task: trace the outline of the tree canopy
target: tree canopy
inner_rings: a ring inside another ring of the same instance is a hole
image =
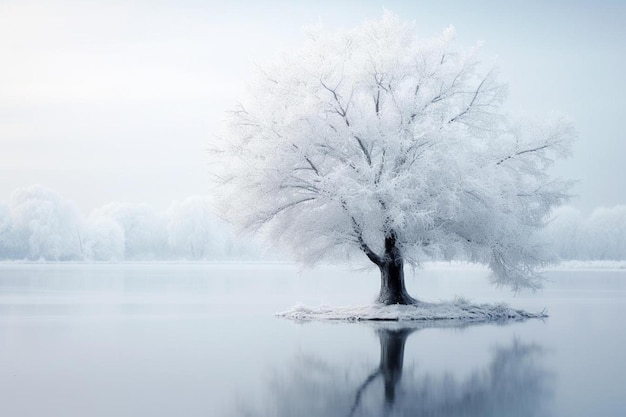
[[[510,285],[514,289],[540,286],[536,267],[546,262],[537,233],[551,209],[566,200],[568,182],[552,179],[548,171],[555,158],[567,155],[575,133],[571,123],[562,119],[541,123],[513,119],[501,109],[507,87],[499,81],[495,70],[480,63],[478,47],[466,49],[455,47],[452,27],[433,39],[418,39],[414,26],[387,12],[381,19],[340,32],[312,31],[301,49],[284,55],[258,71],[242,104],[230,113],[226,130],[217,148],[219,160],[225,165],[219,172],[226,194],[224,208],[235,223],[251,230],[263,230],[290,249],[300,262],[313,263],[330,256],[358,254],[382,268],[384,263],[419,265],[424,256],[435,255],[446,258],[458,256],[490,265],[495,283]]]

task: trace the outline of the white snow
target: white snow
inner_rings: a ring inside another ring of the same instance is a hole
[[[360,306],[354,306],[334,307],[328,306],[310,307],[302,305],[297,305],[287,311],[275,314],[279,317],[300,321],[320,320],[357,321],[450,321],[477,322],[487,322],[517,320],[524,320],[530,318],[543,318],[548,317],[546,312],[531,313],[523,310],[514,309],[505,304],[473,304],[461,297],[451,301],[436,303],[419,302],[412,305],[389,305],[375,304]]]
[[[622,270],[626,269],[626,260],[613,260],[615,261],[607,260],[569,260],[567,261],[563,261],[556,265],[546,268],[548,270],[559,270],[563,271],[574,270],[587,270],[591,271],[596,270]]]

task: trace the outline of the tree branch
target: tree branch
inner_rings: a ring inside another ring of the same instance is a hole
[[[332,94],[339,108],[340,109],[336,109],[336,111],[339,115],[343,117],[347,126],[350,126],[350,124],[346,116],[347,116],[348,108],[349,110],[350,100],[344,108],[343,104],[342,104],[338,94],[337,95],[336,89],[337,88],[333,89],[329,87],[320,79],[320,82],[323,87],[324,88]]]
[[[355,135],[352,136],[357,140],[357,141],[361,150],[362,151],[369,166],[373,165],[372,164],[370,152],[366,149],[362,140],[359,136]]]
[[[307,155],[303,155],[303,157],[310,167],[317,175],[317,176],[321,176],[321,175],[318,169],[313,163]],[[300,152],[300,148],[295,144],[292,144],[293,147],[299,152]]]
[[[309,197],[303,199],[294,201],[278,208],[272,211],[267,213],[263,213],[260,217],[261,217],[260,222],[264,223],[268,221],[280,213],[299,204],[306,202],[311,201],[316,199],[316,197]]]
[[[288,184],[283,184],[278,187],[281,189],[296,189],[300,190],[309,191],[312,193],[316,194],[320,194],[320,189],[312,185]]]
[[[362,230],[355,218],[349,212],[346,202],[342,198],[341,202],[341,206],[348,215],[350,217],[353,230],[356,236],[359,247],[372,262],[378,266],[380,266],[382,262],[381,257],[372,250],[367,244],[364,239],[362,234]]]
[[[321,176],[319,171],[318,169],[313,163],[308,156],[306,156],[304,157],[306,161],[310,166],[317,176]]]
[[[464,115],[468,113],[474,104],[484,84],[489,77],[491,73],[490,71],[485,77],[479,84],[470,102],[466,108],[460,113],[456,116],[451,119],[448,123],[452,123],[454,122]]]
[[[374,252],[367,244],[364,240],[362,234],[361,230],[358,224],[355,219],[351,216],[352,225],[357,238],[357,242],[359,243],[359,247],[372,262],[377,265],[380,266],[382,262],[381,257]]]
[[[320,82],[323,87],[332,94],[339,108],[335,111],[343,118],[345,122],[347,127],[350,127],[351,125],[347,117],[347,113],[349,108],[351,97],[345,107],[342,105],[340,98],[335,89],[328,87],[320,78]],[[365,146],[362,139],[356,135],[352,135],[357,141],[361,150],[363,153],[368,164],[371,166],[371,157],[370,153]],[[331,124],[330,127],[336,130]],[[378,102],[376,106],[378,110]]]
[[[325,150],[326,151],[325,155],[329,156],[338,160],[348,166],[355,171],[357,171],[357,169],[353,162],[345,155],[336,149],[328,145],[322,144],[316,144],[316,146]]]
[[[378,171],[375,177],[374,183],[377,184],[379,184],[381,178],[384,170],[385,162],[386,151],[387,150],[383,149],[381,157],[380,166]]]
[[[527,153],[537,152],[539,151],[550,147],[550,144],[546,144],[538,147],[517,152],[502,159],[497,162],[496,165],[499,165],[508,160],[520,155]]]

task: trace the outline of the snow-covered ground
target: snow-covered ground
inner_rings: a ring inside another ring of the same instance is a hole
[[[543,312],[527,312],[523,310],[510,308],[505,304],[475,304],[461,298],[450,301],[435,303],[420,302],[410,305],[388,305],[372,304],[361,306],[353,306],[341,307],[331,306],[309,307],[302,305],[296,306],[286,311],[277,314],[277,316],[299,321],[318,320],[373,321],[454,321],[459,323],[472,322],[492,322],[519,321],[531,318],[546,318],[547,314]]]
[[[619,270],[626,269],[626,260],[565,260],[555,264],[543,268],[548,271],[585,270]],[[430,261],[423,264],[424,269],[431,270],[481,270],[487,271],[489,269],[485,266],[480,264],[475,264],[462,261],[453,261],[449,262],[443,261]]]
[[[570,260],[568,261],[563,261],[557,265],[547,268],[549,270],[590,270],[588,271],[597,270],[622,270],[626,269],[626,260],[614,261],[605,260],[601,261],[584,261]]]

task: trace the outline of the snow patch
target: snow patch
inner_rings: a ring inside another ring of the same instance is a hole
[[[532,313],[522,310],[514,309],[503,303],[497,304],[473,304],[461,297],[452,301],[437,303],[420,302],[410,305],[388,305],[376,304],[361,306],[354,306],[334,307],[328,306],[310,307],[302,305],[296,305],[287,311],[275,314],[278,317],[301,321],[321,320],[354,321],[442,321],[483,322],[510,321],[519,321],[531,318],[543,318],[548,317],[547,312]]]
[[[558,270],[562,271],[575,270],[587,270],[591,271],[598,270],[626,270],[626,260],[589,260],[585,261],[581,260],[569,260],[567,261],[563,261],[556,265],[546,268],[546,270]]]

